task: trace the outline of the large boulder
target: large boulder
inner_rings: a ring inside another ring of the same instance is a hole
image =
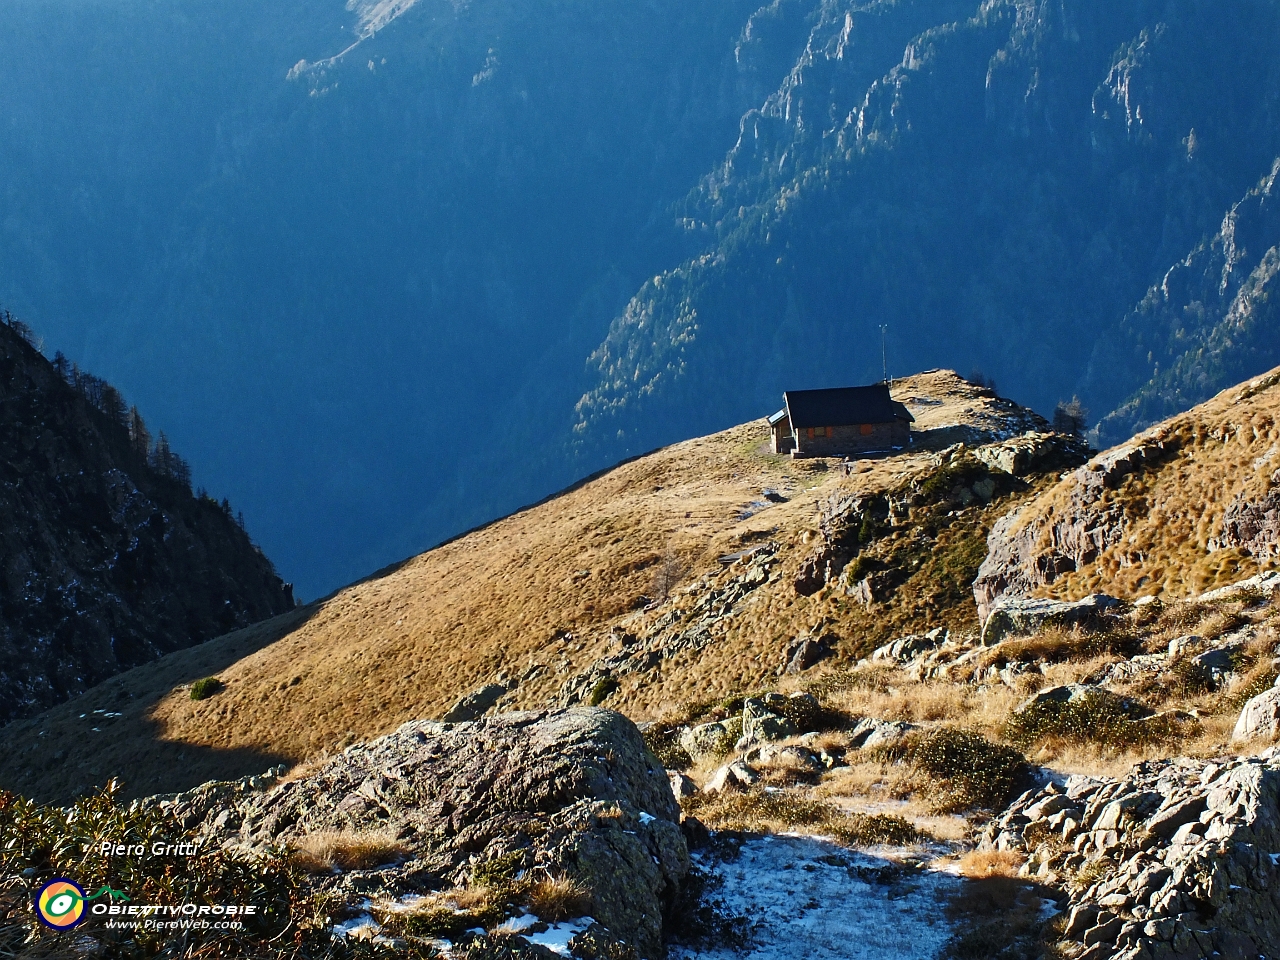
[[[742,746],[768,741],[780,740],[794,735],[798,732],[792,722],[785,717],[788,698],[776,693],[768,693],[756,698],[745,699],[742,717],[742,737],[739,742]]]
[[[984,646],[991,646],[1013,636],[1030,635],[1050,625],[1070,625],[1089,621],[1121,603],[1117,599],[1103,594],[1094,594],[1076,601],[1062,601],[1047,599],[1008,599],[998,602],[991,610],[984,623],[980,642]]]
[[[680,827],[680,811],[664,768],[648,750],[636,726],[619,713],[595,708],[511,713],[453,725],[422,721],[408,722],[392,734],[350,748],[312,774],[247,798],[231,819],[221,816],[222,839],[256,847],[284,843],[316,831],[376,829],[399,837],[408,848],[410,860],[388,876],[386,893],[398,895],[470,882],[478,867],[494,862],[539,876],[571,876],[591,892],[590,915],[645,956],[662,955],[662,918],[689,869],[689,855]],[[216,828],[208,827],[211,841],[219,839]]]
[[[1243,708],[1233,731],[1232,741],[1237,742],[1266,737],[1273,738],[1280,734],[1280,679],[1278,685],[1250,699]]]
[[[1088,447],[1083,438],[1068,434],[1041,432],[1032,432],[999,442],[980,446],[973,450],[973,456],[991,468],[1019,477],[1029,474],[1078,466],[1087,460]]]

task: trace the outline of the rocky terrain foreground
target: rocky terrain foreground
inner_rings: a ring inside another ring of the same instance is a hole
[[[317,860],[321,882],[358,921],[345,927],[387,941],[432,931],[444,950],[472,927],[484,932],[540,906],[549,921],[593,917],[593,938],[612,938],[631,945],[645,957],[662,955],[663,918],[671,914],[689,868],[689,854],[680,827],[680,812],[663,772],[632,723],[611,710],[582,709],[504,714],[478,721],[453,724],[409,722],[392,734],[352,748],[309,773],[273,785],[271,779],[250,784],[264,789],[237,791],[232,785],[213,783],[181,795],[148,799],[146,806],[196,832],[202,843],[258,852],[272,845],[291,847]],[[343,870],[343,855],[362,845],[379,852],[366,856],[365,869]],[[559,883],[563,903],[553,900]]]

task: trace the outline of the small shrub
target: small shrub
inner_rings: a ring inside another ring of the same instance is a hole
[[[222,681],[215,677],[208,677],[194,681],[191,685],[189,691],[191,701],[198,701],[206,699],[221,691],[224,687]]]
[[[589,696],[588,702],[590,706],[597,707],[609,697],[620,689],[620,682],[612,676],[604,676],[594,686]]]
[[[954,812],[975,807],[1002,809],[1029,784],[1030,768],[1024,756],[1016,749],[989,741],[980,734],[944,726],[915,741],[907,748],[907,757],[916,774],[916,784],[920,791],[933,799],[936,812]]]
[[[323,830],[303,835],[291,843],[295,864],[313,873],[329,872],[336,867],[342,870],[369,869],[392,862],[406,855],[407,849],[390,830],[349,830]]]
[[[535,883],[528,894],[527,903],[529,911],[543,920],[554,923],[587,915],[592,907],[592,896],[589,890],[579,882],[571,878],[562,877],[543,880]]]
[[[988,850],[971,850],[959,859],[957,867],[961,875],[973,879],[995,876],[1016,877],[1024,861],[1019,853],[1012,851]]]
[[[827,707],[820,702],[804,697],[789,697],[781,710],[782,715],[791,722],[799,733],[822,732],[846,727],[851,724],[852,718],[848,713]]]
[[[641,733],[646,745],[666,770],[686,770],[692,765],[692,759],[678,741],[683,724],[675,720],[661,720],[650,725]]]
[[[844,817],[845,823],[831,820],[831,832],[838,842],[848,845],[885,845],[902,846],[918,842],[922,837],[921,832],[906,819],[888,814],[870,814],[854,813]]]
[[[718,758],[724,758],[733,752],[737,741],[741,738],[743,730],[743,723],[741,715],[732,717],[725,721],[726,732],[718,738],[711,751],[712,755]]]
[[[1142,718],[1147,711],[1139,704],[1107,691],[1097,690],[1066,702],[1046,701],[1031,706],[1009,718],[1006,724],[1005,735],[1012,743],[1025,747],[1047,740],[1097,744],[1114,749],[1124,749],[1179,740],[1183,734],[1179,724],[1170,717]]]

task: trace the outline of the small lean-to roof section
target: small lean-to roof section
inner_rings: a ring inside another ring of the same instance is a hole
[[[779,422],[787,417],[787,409],[785,407],[768,417],[768,423],[771,427],[777,425]]]
[[[810,427],[886,423],[899,419],[914,423],[914,418],[903,404],[891,398],[887,384],[882,383],[866,386],[784,392],[784,399],[792,428],[803,429]]]

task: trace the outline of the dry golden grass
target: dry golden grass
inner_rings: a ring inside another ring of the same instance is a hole
[[[323,873],[337,868],[343,870],[369,869],[389,863],[408,854],[407,848],[390,831],[378,829],[356,830],[334,830],[330,829],[305,834],[292,841],[290,845],[295,863],[310,872]]]
[[[1043,591],[1047,595],[1073,599],[1097,591],[1123,597],[1159,595],[1165,598],[1188,597],[1248,577],[1260,570],[1254,559],[1239,549],[1209,550],[1210,541],[1221,533],[1224,511],[1237,497],[1258,500],[1270,490],[1280,444],[1280,380],[1273,370],[1254,383],[1230,388],[1200,406],[1147,430],[1132,442],[1164,443],[1167,453],[1159,465],[1123,478],[1117,489],[1104,491],[1101,504],[1125,517],[1122,533],[1093,560],[1061,578]],[[1053,518],[1072,516],[1075,481],[1069,478],[1060,482],[1020,517],[1019,528],[1037,528],[1039,549],[1050,550]]]
[[[591,910],[592,900],[590,891],[579,882],[571,878],[560,877],[544,879],[534,884],[527,897],[527,904],[529,911],[544,921],[558,922],[586,915]]]
[[[972,850],[961,856],[956,865],[958,872],[963,876],[973,879],[987,878],[997,876],[1013,878],[1017,876],[1019,870],[1025,861],[1019,853],[1012,851],[982,850]]]
[[[62,799],[124,771],[129,795],[184,789],[205,780],[256,773],[275,763],[295,765],[389,731],[408,719],[439,717],[459,695],[499,676],[521,679],[514,707],[542,707],[572,677],[617,648],[610,636],[617,629],[640,635],[671,609],[690,610],[696,594],[724,583],[741,569],[722,565],[718,557],[770,539],[780,544],[771,578],[720,627],[711,653],[690,650],[662,663],[661,671],[626,677],[604,704],[640,720],[663,715],[674,704],[775,687],[783,645],[802,632],[835,634],[846,654],[879,641],[885,631],[916,632],[941,623],[977,628],[971,596],[931,594],[931,573],[902,587],[891,601],[867,610],[831,586],[810,597],[797,596],[791,582],[814,542],[818,499],[891,490],[934,470],[924,441],[919,453],[860,463],[850,478],[818,461],[795,461],[767,454],[767,430],[762,420],[665,448],[371,577],[297,611],[140,667],[30,721],[5,728],[10,749],[0,759],[0,786],[42,799]],[[1192,517],[1189,504],[1208,503],[1219,513],[1226,494],[1206,495],[1207,478],[1240,469],[1276,432],[1267,418],[1280,401],[1274,388],[1255,397],[1256,407],[1227,410],[1217,399],[1207,418],[1248,420],[1257,437],[1213,441],[1182,417],[1171,428],[1198,457],[1178,469],[1194,475],[1178,523],[1171,522],[1176,484],[1157,471],[1144,477],[1165,529],[1137,516],[1135,533],[1153,538],[1141,589],[1127,566],[1110,585],[1111,559],[1061,586],[1066,592],[1181,590],[1200,576],[1175,542],[1201,544],[1211,527]],[[815,672],[831,677],[829,705],[854,713],[925,724],[949,721],[994,736],[1011,708],[1039,685],[1079,680],[1106,663],[1075,636],[1045,634],[1027,641],[1018,656],[1047,655],[1066,659],[1016,686],[914,683],[894,669],[841,674],[830,664]],[[993,401],[945,370],[897,381],[895,396],[932,396],[942,404],[917,407],[919,428],[988,421],[998,412]],[[925,552],[929,557],[950,556],[962,567],[1006,503],[957,513]],[[1164,642],[1178,630],[1227,630],[1238,612],[1221,606],[1198,612],[1168,604],[1152,614]],[[182,685],[216,674],[226,686],[216,697],[191,702]],[[99,708],[124,715],[92,735],[79,716]],[[881,543],[909,548],[912,531],[895,529]],[[758,508],[765,487],[782,491],[789,501]],[[656,585],[669,596],[653,610],[639,609]]]

